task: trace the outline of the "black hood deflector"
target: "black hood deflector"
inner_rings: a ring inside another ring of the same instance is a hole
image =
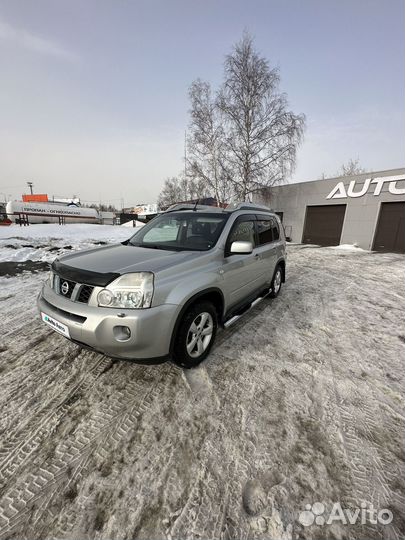
[[[104,287],[120,276],[120,273],[102,273],[76,268],[62,263],[58,260],[56,260],[52,263],[51,267],[53,271],[64,279],[84,284]]]

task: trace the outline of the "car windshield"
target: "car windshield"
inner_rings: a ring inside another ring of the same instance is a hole
[[[218,215],[211,213],[189,212],[181,212],[163,214],[155,218],[136,232],[134,236],[130,238],[127,244],[139,247],[180,251],[187,250],[205,251],[211,249],[216,243],[229,216],[224,213],[218,213]]]

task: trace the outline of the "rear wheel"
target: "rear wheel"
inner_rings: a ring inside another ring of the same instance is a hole
[[[201,302],[193,305],[187,310],[182,319],[175,339],[174,350],[174,361],[180,366],[184,368],[191,368],[196,366],[204,360],[208,356],[215,339],[217,328],[217,313],[213,304],[209,302]]]
[[[278,265],[275,270],[271,284],[271,291],[270,296],[273,298],[277,297],[281,289],[283,276],[282,270],[281,266]]]

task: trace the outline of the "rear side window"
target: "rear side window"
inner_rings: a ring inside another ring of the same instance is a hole
[[[272,225],[273,241],[275,241],[279,239],[280,237],[280,233],[278,223],[273,217],[271,220],[272,221]]]
[[[267,244],[272,242],[273,238],[273,225],[271,219],[263,219],[257,221],[259,245]]]

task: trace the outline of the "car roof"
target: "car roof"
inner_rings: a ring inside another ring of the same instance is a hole
[[[265,213],[269,213],[274,214],[273,210],[263,205],[253,203],[245,202],[240,203],[233,203],[224,208],[217,207],[205,205],[191,204],[179,204],[173,205],[167,209],[164,213],[179,212],[188,212],[193,211],[211,213],[233,213],[239,211],[245,211]]]

